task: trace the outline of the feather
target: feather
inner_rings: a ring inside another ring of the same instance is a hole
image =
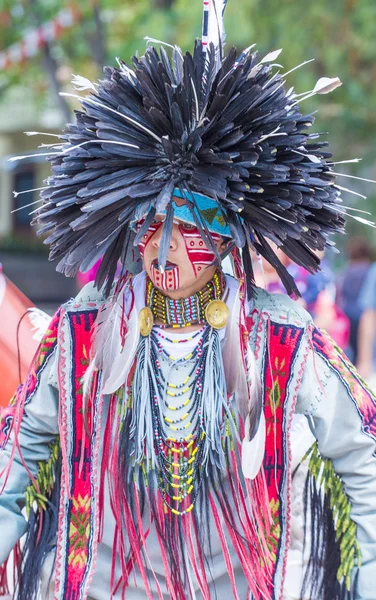
[[[227,0],[210,0],[203,3],[203,18],[202,39],[202,43],[204,51],[208,45],[213,44],[216,50],[218,69],[223,59],[224,45],[226,37],[223,18],[227,2]]]
[[[92,359],[84,380],[85,390],[90,389],[90,380],[96,370],[102,370],[103,394],[109,394],[113,393],[126,383],[129,372],[132,366],[139,338],[139,332],[137,312],[132,304],[133,293],[127,282],[126,287],[122,289],[123,295],[115,297],[106,303],[97,318],[93,336],[93,344]],[[121,334],[122,319],[125,319],[126,334],[123,345]],[[130,298],[129,305],[123,307],[122,301],[123,297]]]
[[[51,319],[50,315],[43,311],[35,307],[28,309],[28,315],[31,323],[33,327],[32,329],[33,333],[33,339],[40,342],[46,332]]]
[[[253,438],[249,441],[246,436],[242,442],[242,470],[245,477],[249,479],[254,479],[260,471],[265,453],[266,430],[264,413],[261,412],[259,424],[257,431]],[[245,424],[246,433],[250,425],[249,417],[247,417]]]
[[[234,394],[240,414],[245,419],[249,412],[249,408],[248,404],[249,400],[248,387],[244,364],[244,357],[242,356],[241,331],[241,313],[240,286],[238,285],[233,302],[228,323],[227,322],[224,342],[222,348],[223,360],[228,393]]]
[[[282,51],[282,49],[278,49],[278,50],[268,53],[260,62],[260,64],[271,63],[272,63],[278,58]]]
[[[221,55],[224,42],[223,14],[226,3],[222,0],[210,0],[205,6],[207,34],[204,56],[199,40],[195,43],[194,52],[185,54],[175,45],[170,56],[166,45],[159,51],[149,46],[144,56],[133,59],[133,70],[120,61],[119,68],[105,68],[103,80],[95,84],[76,77],[77,86],[88,88],[89,95],[80,98],[82,108],[76,112],[76,122],[68,125],[60,137],[63,145],[47,155],[53,171],[41,193],[42,204],[35,212],[33,224],[39,223],[38,235],[45,235],[51,247],[50,260],[58,260],[58,269],[71,277],[100,257],[105,257],[96,282],[109,293],[119,257],[133,252],[127,232],[134,223],[147,216],[134,240],[136,246],[154,218],[156,211],[167,211],[159,260],[163,269],[168,252],[171,229],[171,201],[174,187],[187,191],[186,204],[207,246],[215,253],[217,265],[220,259],[199,203],[189,198],[192,190],[215,200],[236,244],[244,248],[246,231],[251,231],[259,252],[273,264],[289,291],[297,290],[267,241],[272,240],[294,260],[313,271],[319,266],[312,252],[329,245],[329,234],[343,230],[345,210],[340,210],[340,191],[351,191],[336,184],[336,175],[332,168],[331,155],[317,134],[307,133],[315,117],[301,114],[298,103],[313,94],[328,92],[340,84],[338,79],[321,78],[312,91],[299,96],[284,84],[286,76],[272,70],[280,51],[270,53],[260,60],[250,46],[239,55],[232,47],[225,58]],[[253,274],[249,253],[246,249],[242,254],[248,295],[252,294]],[[137,265],[124,256],[124,263]]]
[[[127,331],[123,350],[117,347],[117,352],[113,353],[111,357],[106,355],[105,361],[106,365],[106,379],[104,380],[103,393],[108,394],[113,393],[126,383],[130,371],[133,364],[139,340],[139,330],[138,317],[135,309],[133,309],[127,321]],[[119,331],[117,328],[119,324],[117,321],[116,325],[117,336],[119,337]],[[114,335],[116,334],[114,330]]]
[[[324,94],[330,93],[330,92],[334,90],[338,87],[342,85],[342,83],[338,77],[334,78],[330,78],[324,77],[320,79],[319,79],[313,89],[313,93]]]
[[[170,203],[167,208],[166,217],[164,221],[159,249],[158,257],[159,265],[159,269],[161,272],[164,271],[166,265],[168,254],[170,250],[171,235],[172,231],[173,221],[173,217],[174,213],[172,204]]]

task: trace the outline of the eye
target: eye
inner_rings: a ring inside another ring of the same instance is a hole
[[[196,226],[193,224],[188,223],[184,223],[184,224],[179,225],[179,229],[180,229],[182,233],[192,233],[192,232],[197,230]]]

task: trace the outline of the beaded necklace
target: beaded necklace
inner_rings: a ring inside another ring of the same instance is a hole
[[[140,467],[148,487],[158,488],[167,511],[180,516],[189,513],[193,508],[202,485],[203,475],[209,469],[226,469],[225,447],[234,432],[236,436],[236,426],[230,400],[227,395],[220,339],[218,330],[225,326],[228,316],[228,308],[224,301],[225,279],[222,271],[218,270],[204,288],[192,296],[181,300],[173,300],[165,296],[148,279],[146,289],[146,306],[139,312],[140,336],[137,361],[132,384],[132,418],[130,428],[130,439],[134,440],[133,462]],[[201,329],[181,338],[168,337],[166,329],[184,327],[201,323]],[[189,350],[182,356],[180,351],[176,356],[167,351],[165,342],[172,344],[190,344]],[[181,379],[176,379],[176,369]]]
[[[181,515],[191,512],[201,484],[202,459],[205,436],[202,416],[201,403],[204,369],[206,358],[209,327],[205,327],[183,340],[172,340],[157,330],[150,335],[151,347],[151,360],[155,367],[156,388],[154,395],[153,419],[155,439],[155,449],[159,466],[160,490],[166,506],[176,515]],[[165,351],[161,340],[178,343],[186,343],[199,337],[196,347],[186,355],[179,359]],[[182,383],[175,384],[168,381],[164,373],[183,365],[190,369]],[[174,406],[167,399],[182,397],[187,394],[189,396],[182,402]],[[165,415],[167,410],[177,413],[184,408],[184,413],[176,418],[170,418]],[[163,397],[163,406],[161,411],[160,401]],[[187,436],[188,428],[193,429]]]
[[[146,288],[146,306],[150,307],[155,319],[162,323],[161,328],[179,328],[186,327],[197,324],[205,324],[207,320],[205,311],[209,303],[214,300],[221,300],[225,284],[224,277],[222,271],[217,271],[214,275],[212,280],[207,283],[203,289],[186,298],[178,299],[173,299],[166,296],[157,289],[149,279]]]

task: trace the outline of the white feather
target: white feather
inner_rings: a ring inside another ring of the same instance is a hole
[[[363,199],[367,199],[367,196],[364,195],[354,191],[354,190],[349,189],[339,185],[340,184],[335,184],[334,187],[339,190],[347,192],[357,196]]]
[[[322,77],[317,82],[313,89],[313,93],[324,94],[329,93],[338,87],[342,85],[341,80],[337,77],[334,78]]]
[[[278,58],[282,51],[282,49],[278,49],[278,50],[268,53],[260,62],[260,64],[271,63],[275,61]]]
[[[228,0],[209,0],[209,2],[204,4],[204,14],[203,23],[205,23],[207,18],[207,29],[206,36],[203,28],[202,42],[204,51],[207,49],[208,45],[213,44],[216,50],[216,64],[218,71],[221,65],[221,58],[223,54],[226,36],[224,25],[224,13],[227,1]]]
[[[81,379],[82,386],[83,392],[84,403],[87,401],[90,395],[91,386],[93,378],[94,373],[97,371],[97,366],[96,368],[95,360],[92,360],[89,365]]]
[[[235,396],[239,412],[245,422],[245,438],[242,443],[242,467],[244,475],[252,480],[257,474],[261,466],[265,450],[265,418],[262,410],[258,429],[252,440],[249,442],[249,433],[251,429],[250,414],[258,412],[254,409],[262,403],[262,394],[261,383],[255,358],[249,343],[246,352],[246,356],[242,357],[242,346],[240,338],[241,332],[240,326],[243,318],[243,308],[239,290],[239,284],[232,278],[226,277],[229,290],[229,295],[227,301],[230,307],[230,319],[227,325],[222,351],[227,391]]]
[[[33,336],[32,336],[34,340],[41,341],[43,337],[47,330],[49,324],[52,318],[45,312],[35,307],[28,309],[28,314],[30,321],[32,325]]]
[[[109,394],[113,393],[126,383],[129,372],[133,364],[140,338],[138,314],[142,306],[137,305],[141,298],[145,298],[145,276],[142,272],[140,275],[133,277],[131,284],[126,285],[124,291],[125,306],[124,310],[127,315],[134,297],[135,302],[126,324],[127,331],[123,348],[121,337],[121,327],[123,308],[123,294],[119,295],[117,300],[108,304],[102,314],[98,318],[97,328],[93,342],[95,367],[102,370],[103,394]]]
[[[254,479],[260,470],[263,460],[265,452],[266,430],[264,412],[261,413],[259,426],[257,432],[251,441],[248,441],[247,435],[242,443],[242,470],[245,477],[250,479]],[[245,432],[249,431],[250,424],[248,416],[245,422]]]
[[[139,330],[138,315],[134,307],[127,323],[127,332],[125,340],[124,348],[115,354],[113,353],[110,361],[105,355],[106,367],[103,371],[104,375],[103,393],[107,394],[114,393],[121,385],[125,384],[136,353],[140,335]],[[113,335],[118,336],[120,342],[120,331],[119,327],[120,323],[114,323],[116,330]]]
[[[247,380],[243,364],[243,358],[241,355],[240,324],[241,314],[241,303],[239,293],[239,285],[235,295],[230,312],[230,316],[226,328],[222,354],[223,358],[226,383],[228,393],[235,395],[240,413],[244,419],[248,413],[249,408],[248,403],[249,397]],[[226,277],[229,286],[234,280]],[[231,296],[228,303],[231,305]]]
[[[76,75],[72,74],[72,84],[75,89],[79,91],[93,90],[95,93],[97,90],[97,86],[88,79],[80,75]]]
[[[226,331],[222,351],[226,383],[228,392],[235,395],[239,411],[243,419],[248,416],[253,407],[257,406],[262,401],[261,396],[261,383],[255,358],[249,343],[246,352],[246,356],[242,356],[242,346],[240,338],[241,332],[240,326],[243,318],[242,313],[243,309],[239,291],[239,286],[235,279],[228,277],[226,278],[229,289],[229,297],[227,301],[230,307],[230,319],[226,327]],[[238,289],[234,290],[234,282]]]

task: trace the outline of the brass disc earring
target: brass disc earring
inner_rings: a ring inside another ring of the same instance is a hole
[[[149,307],[145,307],[140,310],[139,316],[139,322],[140,332],[143,337],[146,337],[150,335],[154,322],[154,317],[152,312]]]
[[[229,315],[229,310],[225,302],[218,300],[213,300],[208,303],[205,312],[206,320],[210,326],[216,329],[221,329],[225,327],[227,323]]]

